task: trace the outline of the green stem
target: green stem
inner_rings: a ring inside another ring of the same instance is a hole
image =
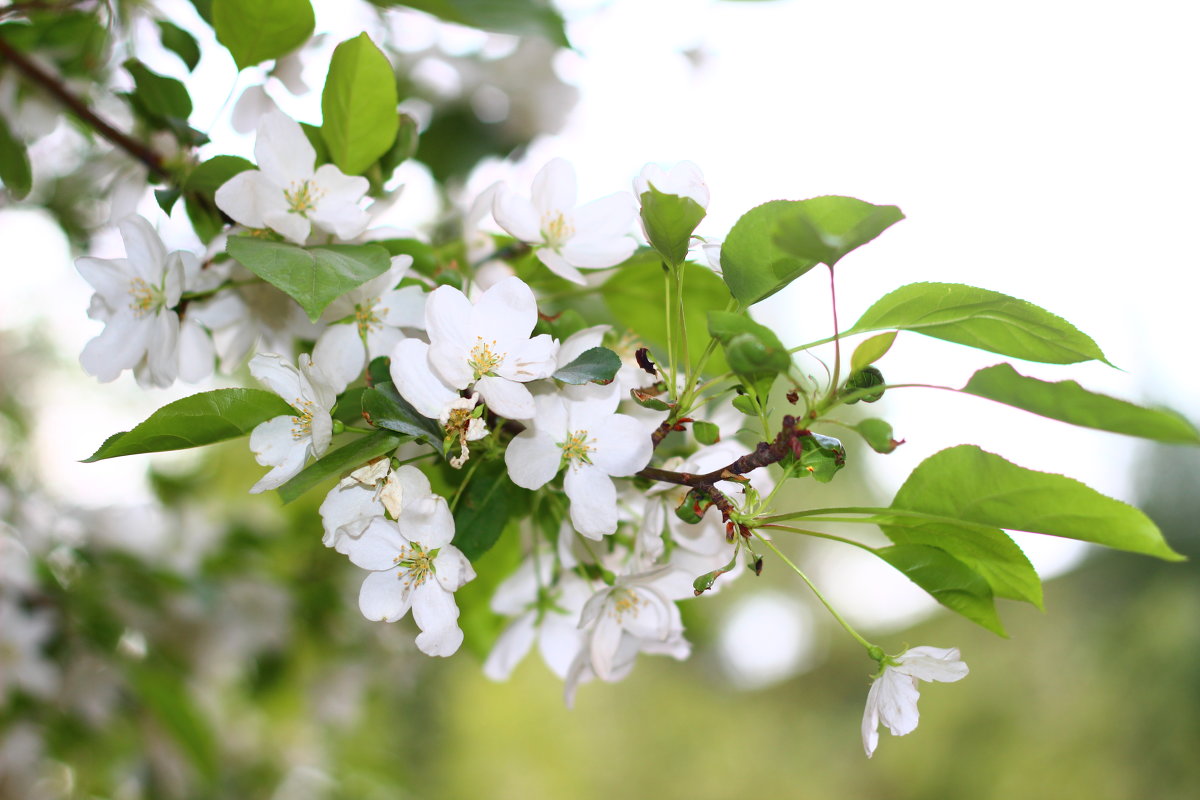
[[[785,531],[828,540],[851,545],[869,552],[874,553],[874,549],[860,542],[831,534],[790,526],[774,524],[766,524],[757,527]]]
[[[857,641],[869,651],[875,647],[862,636],[839,614],[805,573],[801,570],[777,548],[771,540],[764,537],[755,530],[755,536],[771,550],[802,579],[818,599],[844,629]]]
[[[666,326],[668,361],[668,396],[671,402],[675,403],[677,399],[677,367],[675,337],[675,315],[672,307],[673,295],[672,271],[664,269],[664,314]]]
[[[472,459],[472,463],[464,477],[462,482],[456,490],[449,504],[449,508],[452,513],[455,510],[458,502],[465,489],[469,483],[474,473],[482,461],[479,459]]]

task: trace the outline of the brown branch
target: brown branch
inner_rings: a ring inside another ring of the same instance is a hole
[[[147,145],[120,131],[94,113],[83,100],[71,93],[58,78],[44,69],[0,37],[0,58],[10,63],[29,80],[42,88],[51,95],[78,119],[90,127],[108,141],[145,165],[152,174],[164,179],[172,178],[171,173],[165,168],[159,155]]]

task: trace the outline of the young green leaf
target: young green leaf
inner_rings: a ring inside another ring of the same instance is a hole
[[[122,64],[135,81],[135,88],[132,97],[146,114],[164,120],[171,119],[186,121],[193,108],[191,98],[184,84],[178,80],[155,73],[136,59],[129,59]]]
[[[294,409],[274,393],[262,390],[234,388],[204,392],[177,400],[162,407],[130,431],[115,434],[107,439],[85,463],[126,455],[184,449],[210,444],[249,434],[258,424],[282,415],[295,414]]]
[[[476,561],[494,545],[511,517],[522,512],[531,493],[527,490],[517,486],[510,480],[503,460],[498,459],[481,463],[470,476],[470,480],[458,501],[454,514],[456,531],[452,542],[470,561]]]
[[[0,178],[13,200],[21,200],[28,194],[32,186],[32,173],[25,145],[13,135],[4,118],[0,115]]]
[[[239,235],[228,240],[226,252],[249,270],[295,299],[314,323],[328,305],[339,296],[386,271],[391,266],[387,250],[377,245],[330,245],[322,247],[302,248],[292,244]]]
[[[342,447],[327,453],[324,457],[310,464],[288,481],[278,487],[277,491],[284,504],[290,503],[315,486],[331,478],[341,476],[378,457],[393,452],[406,438],[395,432],[380,430],[359,438]]]
[[[710,335],[722,343],[726,360],[732,370],[754,386],[755,391],[762,398],[766,397],[777,375],[787,371],[791,364],[791,356],[772,330],[750,319],[747,315],[721,311],[709,311],[708,316],[708,327]]]
[[[1166,443],[1200,445],[1200,431],[1188,420],[1171,410],[1147,408],[1109,396],[1088,391],[1072,380],[1048,382],[1019,374],[1010,364],[1000,364],[977,371],[961,391],[1075,425],[1136,436]]]
[[[866,339],[857,346],[851,358],[851,373],[858,372],[882,358],[890,349],[897,335],[897,331],[890,331]]]
[[[161,20],[157,22],[160,33],[160,41],[165,48],[175,53],[184,63],[190,71],[194,70],[200,60],[201,52],[197,41],[189,32],[170,22]]]
[[[255,65],[263,61],[282,57],[303,45],[314,32],[315,18],[310,0],[212,0],[212,22],[218,41],[229,50],[239,70]]]
[[[886,421],[876,418],[866,418],[850,426],[859,433],[871,448],[878,453],[885,454],[893,452],[903,441],[894,440],[892,426]]]
[[[1104,495],[1079,482],[1063,476],[1026,469],[975,446],[961,445],[938,452],[917,466],[899,490],[890,508],[920,513],[1007,529],[1028,531],[1091,542],[1118,549],[1155,556],[1167,560],[1183,559],[1166,543],[1156,525],[1140,510]]]
[[[1094,359],[1109,363],[1095,342],[1066,321],[1035,305],[1000,293],[960,284],[917,283],[901,287],[886,295],[870,307],[846,334],[889,329],[909,330],[936,338],[1026,360],[1060,364],[1068,364]]]
[[[941,604],[1001,636],[1007,636],[996,612],[993,593],[987,581],[970,568],[941,549],[925,545],[908,544],[876,549],[875,553],[927,592]]]
[[[620,358],[615,352],[603,347],[593,347],[583,352],[568,364],[558,369],[552,377],[566,384],[578,385],[592,382],[604,384],[610,383],[615,377],[621,366]]]
[[[697,420],[692,423],[693,434],[699,444],[704,445],[711,445],[720,441],[720,431],[719,426],[711,422]]]
[[[218,188],[238,173],[255,168],[255,165],[246,159],[240,157],[227,155],[218,155],[207,160],[197,166],[187,177],[183,187],[185,191],[198,193],[212,196]]]
[[[648,240],[669,266],[677,266],[686,261],[691,237],[696,228],[706,215],[705,209],[692,198],[659,192],[654,186],[640,196],[641,208],[640,213]]]
[[[780,463],[788,472],[795,477],[804,477],[810,475],[818,482],[829,483],[845,465],[845,448],[837,438],[814,433],[803,437],[801,441],[802,452],[798,460],[790,455]]]
[[[436,422],[423,416],[402,397],[391,382],[389,380],[376,382],[372,388],[366,390],[362,396],[362,412],[370,423],[376,427],[396,431],[424,440],[440,452],[443,444],[444,434]]]
[[[889,227],[905,218],[899,208],[894,206],[877,206],[851,197],[823,196],[797,202],[788,208],[775,223],[773,241],[778,248],[799,259],[823,263],[831,267],[847,254],[872,240]]]
[[[721,262],[723,278],[733,296],[744,306],[748,306],[774,294],[818,264],[814,259],[801,258],[779,247],[773,239],[777,227],[802,201],[777,200],[766,203],[748,211],[734,224],[721,248]]]
[[[333,162],[348,175],[359,175],[391,149],[395,142],[399,126],[397,112],[398,98],[395,75],[388,59],[366,34],[362,34],[338,45],[333,54],[321,99],[323,118],[321,133]]]

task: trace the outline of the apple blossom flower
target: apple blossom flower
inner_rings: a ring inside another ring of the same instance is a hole
[[[367,619],[393,622],[405,616],[411,607],[414,620],[422,632],[416,639],[416,646],[428,655],[448,656],[457,651],[463,640],[463,634],[457,623],[459,612],[452,594],[476,576],[471,564],[451,542],[454,535],[454,521],[445,498],[432,493],[428,478],[415,467],[404,465],[395,471],[401,501],[395,521],[384,518],[374,519],[358,539],[347,539],[347,555],[354,564],[371,572],[362,583],[359,599],[360,609]]]
[[[413,339],[402,339],[392,351],[391,375],[399,393],[423,415],[438,420],[461,398],[460,391],[472,387],[495,414],[512,419],[528,419],[534,415],[533,397],[525,383],[550,376],[554,372],[557,343],[546,333],[529,338],[537,321],[537,306],[532,290],[518,278],[512,277],[499,281],[471,303],[461,291],[445,285],[429,293],[425,308],[425,325],[430,344]]]
[[[330,324],[349,317],[349,324],[331,324],[322,332],[313,349],[313,360],[329,378],[336,392],[340,392],[363,372],[371,359],[390,354],[395,345],[405,336],[400,328],[424,328],[425,293],[421,286],[396,287],[411,265],[413,257],[406,255],[392,257],[390,270],[349,291],[333,301],[323,314],[323,319]]]
[[[652,187],[660,193],[690,198],[703,208],[707,208],[710,199],[709,191],[699,167],[691,161],[680,161],[668,171],[653,163],[646,164],[634,181],[634,190],[638,199]]]
[[[193,254],[179,250],[169,253],[148,221],[135,215],[118,223],[126,251],[126,259],[78,258],[75,268],[96,290],[87,314],[106,323],[104,331],[86,344],[79,358],[83,369],[103,382],[113,381],[124,369],[132,369],[140,386],[168,387],[180,376],[192,383],[210,375],[213,367],[213,344],[207,332],[190,316],[181,321],[176,309],[183,292],[202,280],[201,265]]]
[[[332,418],[330,412],[336,400],[336,395],[323,372],[316,368],[307,354],[299,355],[299,370],[276,354],[259,354],[252,359],[249,366],[252,375],[291,405],[297,414],[279,416],[258,425],[251,434],[250,446],[259,464],[274,467],[250,489],[251,494],[278,487],[302,470],[309,455],[319,458],[326,452],[332,437]]]
[[[868,695],[862,726],[863,745],[867,756],[871,757],[878,743],[878,725],[882,722],[894,736],[906,735],[916,729],[919,719],[917,704],[919,697],[918,680],[949,682],[959,681],[969,673],[968,666],[961,660],[958,648],[945,649],[926,646],[911,648],[899,656],[882,656],[881,670],[875,677]]]
[[[638,420],[616,412],[619,396],[601,386],[592,387],[582,386],[570,395],[542,395],[535,398],[536,411],[529,427],[510,442],[505,452],[505,462],[514,484],[529,489],[538,489],[550,481],[565,466],[564,490],[570,500],[570,519],[576,530],[589,538],[598,539],[615,531],[617,523],[616,490],[611,477],[629,477],[648,465],[653,449],[650,437]]]
[[[334,164],[324,164],[314,170],[317,154],[298,123],[281,112],[270,111],[258,123],[255,154],[259,169],[240,172],[220,187],[214,197],[217,206],[237,222],[251,228],[270,228],[294,243],[304,245],[313,226],[345,240],[359,235],[369,223],[369,214],[358,205],[369,187],[368,180],[360,176],[347,176]]]
[[[628,192],[617,192],[576,208],[577,188],[574,168],[564,159],[553,159],[540,170],[533,182],[531,200],[518,196],[505,186],[495,195],[493,215],[497,223],[516,238],[532,245],[539,260],[557,275],[579,284],[586,282],[578,269],[596,269],[616,266],[630,257],[636,249],[636,242],[627,235],[636,215],[636,205]]]
[[[374,519],[385,517],[385,507],[381,494],[391,469],[390,458],[384,456],[370,462],[344,478],[329,492],[319,508],[324,532],[322,543],[340,553],[346,553],[347,539],[358,538]]]

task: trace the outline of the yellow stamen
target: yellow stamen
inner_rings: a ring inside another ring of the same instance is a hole
[[[301,182],[293,181],[288,189],[283,190],[288,204],[290,213],[296,213],[306,218],[309,211],[313,211],[324,192],[309,180]]]
[[[507,352],[496,352],[492,349],[498,345],[494,339],[488,344],[482,338],[477,336],[477,341],[470,353],[468,364],[474,372],[474,380],[479,380],[482,376],[493,374],[493,370],[502,363],[506,356]]]
[[[541,228],[545,239],[546,246],[552,249],[558,248],[575,234],[573,226],[568,223],[563,213],[559,212],[553,215],[548,213],[543,215]]]
[[[401,568],[396,574],[403,582],[405,588],[416,587],[423,585],[433,571],[433,562],[435,555],[423,550],[420,545],[414,543],[411,548],[402,548],[399,554],[393,560],[394,565]]]
[[[567,440],[558,444],[563,452],[563,460],[569,464],[573,462],[592,463],[588,454],[596,449],[588,443],[595,442],[594,438],[588,439],[588,430],[578,430],[568,435]]]
[[[130,308],[134,310],[136,316],[140,318],[159,307],[165,304],[165,298],[161,290],[146,283],[144,279],[137,277],[130,280],[130,291],[131,299]]]
[[[293,426],[291,432],[293,439],[297,441],[311,436],[314,402],[296,398],[291,405],[300,412],[298,416],[292,416]]]

